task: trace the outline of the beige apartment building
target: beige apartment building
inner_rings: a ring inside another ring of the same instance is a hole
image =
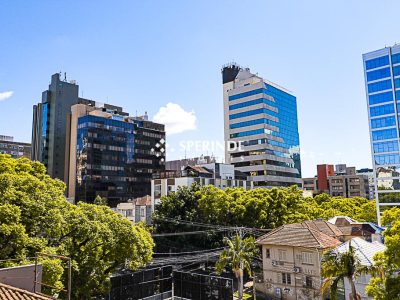
[[[321,271],[321,257],[326,250],[332,249],[342,243],[333,236],[342,234],[332,223],[328,225],[326,221],[318,220],[295,224],[285,225],[278,228],[261,237],[256,241],[262,248],[263,269],[262,274],[258,274],[255,279],[255,286],[256,290],[272,299],[300,300],[323,299],[320,290],[322,282]],[[324,232],[319,231],[320,227]]]
[[[313,196],[320,193],[328,193],[333,197],[343,197],[347,198],[356,197],[363,197],[369,199],[373,199],[374,195],[374,185],[372,180],[371,182],[371,174],[365,171],[369,169],[362,169],[357,171],[355,167],[348,167],[344,164],[335,165],[335,171],[333,171],[333,165],[317,165],[317,176],[309,178],[302,178],[302,189],[306,192],[305,196]]]

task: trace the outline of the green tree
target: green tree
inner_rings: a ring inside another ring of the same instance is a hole
[[[350,299],[357,300],[361,300],[361,296],[357,291],[355,285],[355,281],[358,276],[365,272],[365,268],[361,265],[353,247],[352,247],[350,242],[349,246],[349,250],[343,253],[339,253],[335,251],[330,251],[325,254],[323,258],[322,267],[322,277],[325,278],[321,289],[323,295],[329,288],[330,290],[331,300],[336,300],[337,298],[338,284],[346,279],[350,282],[351,290]]]
[[[231,239],[225,238],[224,240],[226,247],[221,254],[216,264],[216,269],[219,274],[228,266],[229,266],[235,275],[238,280],[238,290],[239,300],[243,299],[243,275],[246,270],[251,277],[251,268],[250,264],[257,252],[255,245],[255,241],[253,237],[248,237],[243,239],[241,234],[237,234]]]
[[[382,224],[387,227],[383,234],[385,241],[386,248],[385,252],[376,254],[374,258],[375,264],[372,270],[374,275],[366,289],[368,295],[377,300],[391,300],[400,299],[400,277],[399,273],[400,267],[400,208],[393,208],[384,212],[382,218]]]
[[[101,195],[97,195],[94,200],[93,204],[98,205],[102,205],[106,206],[108,202],[106,198],[104,197],[99,196]]]
[[[109,276],[120,267],[126,265],[137,269],[151,260],[153,246],[153,241],[148,230],[141,225],[135,225],[106,206],[80,203],[76,205],[69,203],[64,196],[65,185],[60,181],[49,177],[44,166],[37,162],[33,162],[25,158],[13,159],[9,155],[0,154],[0,259],[18,258],[25,262],[24,258],[34,256],[38,252],[63,255],[72,258],[73,299],[89,299],[94,295],[106,292],[109,285]],[[60,287],[66,282],[65,265],[58,259],[43,258],[39,261],[43,264],[43,278],[47,284]],[[43,289],[50,294],[56,291],[50,289]]]

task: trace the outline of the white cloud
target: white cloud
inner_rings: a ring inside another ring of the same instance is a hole
[[[169,102],[166,106],[161,107],[154,117],[153,120],[158,123],[165,124],[166,126],[166,134],[174,134],[181,133],[185,131],[192,130],[196,129],[196,117],[194,111],[187,112],[178,104],[173,103]]]
[[[13,95],[13,91],[7,91],[5,92],[0,92],[0,101],[3,101],[9,98]]]

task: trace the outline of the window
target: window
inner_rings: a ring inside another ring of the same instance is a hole
[[[313,254],[309,252],[303,252],[301,253],[302,255],[302,263],[305,264],[313,264]]]
[[[287,253],[287,252],[288,251],[279,249],[278,252],[279,261],[286,261]]]
[[[369,98],[369,104],[372,105],[386,102],[393,101],[393,95],[392,91],[388,91],[388,92],[379,93],[379,94],[370,95]]]
[[[386,129],[373,131],[372,133],[372,137],[373,141],[384,140],[388,139],[392,139],[397,138],[397,130],[396,128],[392,128],[390,129]]]
[[[388,66],[387,68],[379,69],[374,71],[368,72],[367,73],[367,81],[372,81],[388,77],[390,77],[391,74],[390,69]]]
[[[389,56],[383,56],[377,58],[365,61],[366,70],[367,70],[371,69],[376,68],[390,64],[389,63]],[[392,63],[394,63],[393,61]],[[393,56],[392,57],[393,59]]]
[[[287,273],[282,273],[282,283],[285,284],[291,285],[291,274]]]
[[[312,278],[311,276],[306,276],[305,281],[305,287],[310,288],[312,288],[313,287]]]
[[[378,91],[390,89],[392,88],[391,80],[389,79],[390,80],[385,80],[373,83],[368,84],[368,93],[378,92]]]
[[[265,258],[269,259],[271,256],[270,249],[265,249]]]
[[[385,117],[373,119],[371,121],[371,128],[374,129],[384,127],[396,126],[396,121],[395,116],[387,116],[389,117]]]
[[[373,149],[374,153],[394,152],[395,152],[399,150],[398,143],[397,141],[388,141],[386,142],[374,143],[373,145]]]
[[[143,218],[145,217],[146,207],[144,206],[140,208],[140,217]]]
[[[399,76],[400,74],[400,66],[397,66],[393,68],[393,72],[394,74],[393,75],[395,76]]]
[[[392,64],[395,64],[400,63],[400,53],[396,53],[398,54],[393,54],[392,57]]]
[[[396,164],[400,164],[400,156],[397,154],[385,154],[383,155],[375,155],[375,164],[378,165],[383,165]]]
[[[392,104],[385,104],[387,105],[383,105],[372,107],[370,107],[370,116],[372,117],[382,115],[390,114],[394,113],[394,105]]]

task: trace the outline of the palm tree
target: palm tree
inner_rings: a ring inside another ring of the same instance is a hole
[[[226,245],[226,247],[221,254],[217,263],[216,264],[216,269],[218,273],[221,273],[228,264],[234,273],[238,281],[238,295],[239,300],[243,299],[243,274],[245,269],[251,277],[251,269],[250,265],[253,257],[256,253],[256,250],[254,238],[250,237],[243,239],[241,234],[236,234],[232,239],[224,238],[224,242]]]
[[[335,251],[331,251],[325,254],[323,259],[322,266],[322,276],[325,278],[321,289],[323,294],[329,287],[330,289],[331,300],[336,300],[337,298],[338,284],[347,278],[349,282],[351,287],[350,300],[361,300],[361,295],[357,291],[355,285],[355,279],[363,273],[365,272],[365,268],[360,263],[359,259],[356,254],[354,247],[351,246],[351,242],[349,242],[349,250],[343,253],[339,253]]]

